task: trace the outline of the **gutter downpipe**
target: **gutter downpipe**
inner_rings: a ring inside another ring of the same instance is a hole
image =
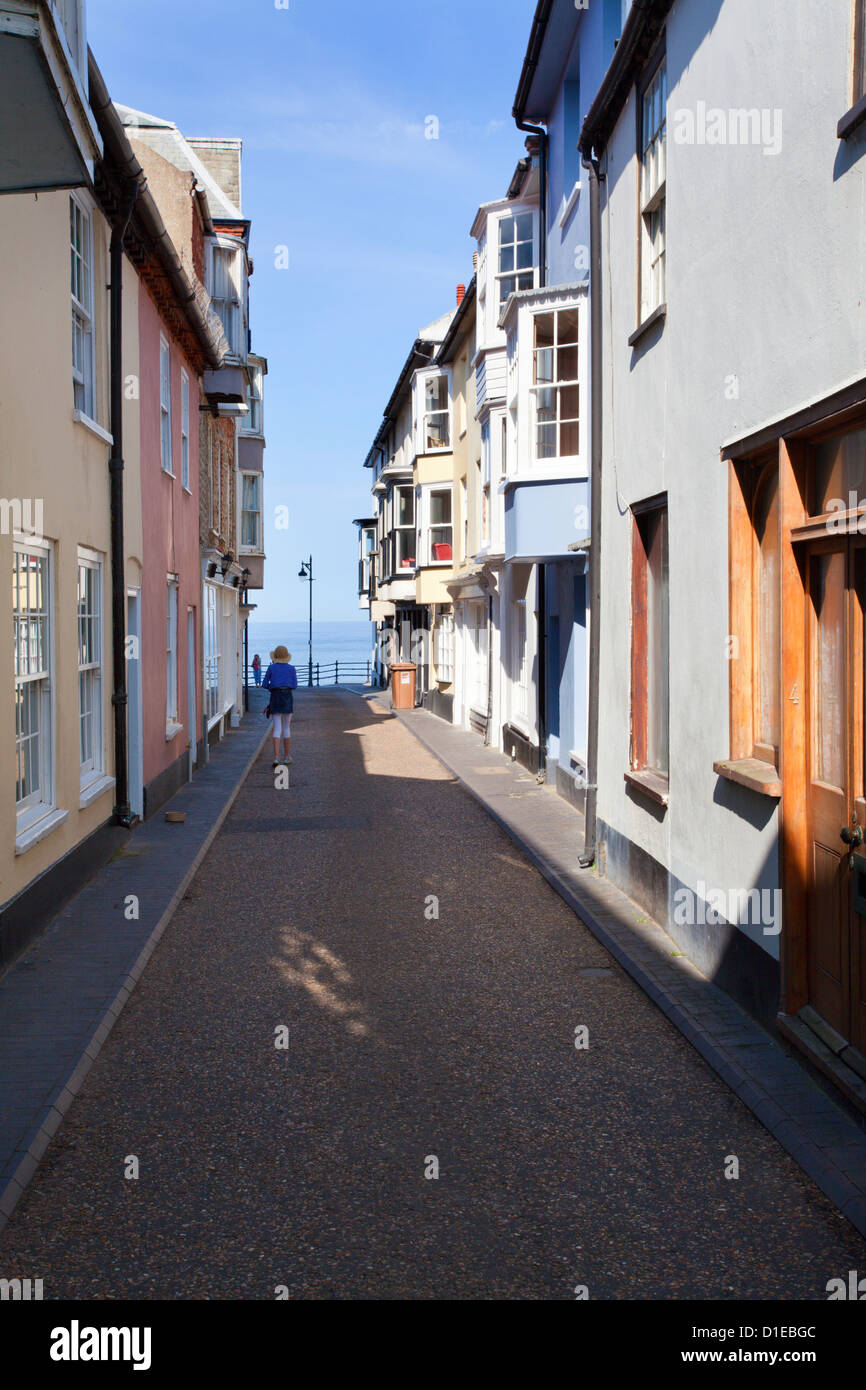
[[[546,287],[547,282],[547,184],[549,135],[543,127],[529,124],[514,112],[516,127],[521,131],[539,139],[539,235],[540,241],[539,276],[540,288]]]
[[[547,733],[546,684],[547,643],[545,594],[546,578],[546,566],[540,563],[537,567],[538,603],[538,723],[539,767],[537,777],[540,784],[546,780]],[[548,133],[543,127],[531,125],[520,117],[515,108],[514,117],[518,129],[539,139],[539,235],[540,239],[539,282],[541,289],[547,286],[547,174],[549,139]]]
[[[126,583],[124,542],[123,453],[123,348],[122,339],[123,317],[123,242],[138,195],[139,185],[135,178],[127,181],[124,200],[112,229],[110,244],[110,376],[112,450],[109,461],[111,550],[113,671],[112,703],[114,719],[115,804],[112,812],[116,824],[129,829],[134,821],[129,800],[128,736],[127,725]]]
[[[590,605],[589,681],[587,723],[587,786],[585,808],[585,850],[579,861],[581,867],[588,868],[595,863],[597,852],[597,798],[600,688],[599,680],[600,631],[601,527],[601,492],[603,443],[602,420],[602,275],[600,185],[603,178],[597,157],[583,157],[583,165],[590,173],[590,356],[591,390],[590,554],[589,560]]]

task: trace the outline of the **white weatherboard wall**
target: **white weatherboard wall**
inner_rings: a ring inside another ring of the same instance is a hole
[[[605,340],[603,531],[599,800],[613,877],[624,869],[631,840],[689,888],[778,887],[777,802],[720,781],[712,761],[728,756],[728,475],[719,450],[727,442],[834,390],[861,373],[866,362],[864,214],[866,210],[866,149],[862,137],[848,146],[836,139],[835,124],[851,104],[850,6],[837,0],[794,0],[781,7],[747,0],[678,0],[667,22],[667,320],[632,350],[626,341],[635,328],[636,126],[633,95],[609,143],[603,201]],[[668,492],[670,537],[671,714],[670,803],[666,813],[626,788],[623,775],[629,765],[632,504],[664,490]],[[781,110],[781,151],[766,156],[761,146],[677,144],[677,111],[709,107]],[[746,927],[767,953],[778,958],[779,939]]]

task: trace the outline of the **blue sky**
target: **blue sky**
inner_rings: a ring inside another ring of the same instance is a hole
[[[266,356],[266,586],[257,617],[271,622],[304,619],[308,592],[297,576],[301,559],[314,554],[316,615],[322,621],[357,617],[354,517],[367,514],[371,495],[363,462],[416,331],[453,305],[456,286],[472,277],[470,226],[478,204],[504,195],[525,143],[510,114],[535,7],[534,0],[363,0],[289,0],[288,10],[265,0],[87,0],[88,39],[115,101],[176,121],[187,136],[240,136],[244,142],[244,212],[252,220],[252,322],[254,348]],[[274,511],[281,504],[289,507],[289,531],[274,530]],[[276,269],[275,248],[289,247],[290,269]],[[428,115],[439,120],[439,140],[424,139]]]

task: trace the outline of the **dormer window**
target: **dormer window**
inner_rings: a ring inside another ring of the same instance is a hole
[[[499,222],[498,278],[499,282],[499,302],[504,303],[513,292],[534,287],[534,272],[533,217],[531,211],[501,218]]]

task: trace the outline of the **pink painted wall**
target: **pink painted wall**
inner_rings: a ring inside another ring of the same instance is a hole
[[[143,771],[145,787],[186,752],[191,737],[187,715],[187,614],[190,607],[194,610],[195,640],[196,737],[200,736],[202,687],[200,618],[201,582],[199,539],[199,381],[142,283],[139,295],[142,511],[143,543],[142,611]],[[178,617],[178,721],[184,728],[171,742],[166,740],[166,583],[169,572],[179,576]],[[160,334],[168,340],[171,352],[173,479],[161,468]],[[181,368],[186,368],[190,394],[189,419],[189,492],[181,483]]]

